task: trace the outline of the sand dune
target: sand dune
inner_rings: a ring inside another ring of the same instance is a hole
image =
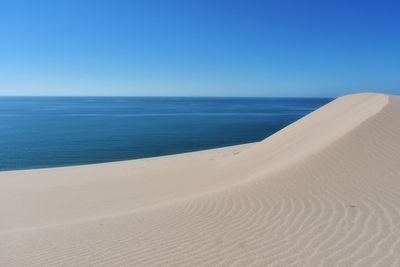
[[[377,94],[359,94],[339,98],[259,143],[157,158],[74,167],[8,172],[0,172],[0,266],[400,266],[400,97]]]

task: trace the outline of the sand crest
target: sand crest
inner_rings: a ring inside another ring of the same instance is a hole
[[[0,266],[400,266],[400,97],[377,94],[358,94],[339,98],[259,143],[156,158],[71,167],[21,171],[0,172]]]

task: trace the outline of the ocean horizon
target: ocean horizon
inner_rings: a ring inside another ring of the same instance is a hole
[[[88,97],[0,97],[0,170],[13,170],[69,166],[153,157],[215,148],[260,141],[334,99],[328,98],[274,98],[252,97]]]

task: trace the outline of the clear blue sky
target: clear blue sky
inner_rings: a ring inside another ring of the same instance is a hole
[[[246,96],[336,96],[353,92],[372,91],[400,94],[400,2],[384,0],[309,1],[293,0],[258,1],[250,0],[235,1],[207,0],[192,1],[112,0],[107,1],[71,0],[37,1],[0,0],[0,95],[77,95]]]

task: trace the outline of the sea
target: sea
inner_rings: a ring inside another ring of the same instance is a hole
[[[0,97],[0,171],[65,166],[98,163],[160,156],[255,142],[262,140],[302,117],[333,100],[325,98],[249,98],[167,97]]]

